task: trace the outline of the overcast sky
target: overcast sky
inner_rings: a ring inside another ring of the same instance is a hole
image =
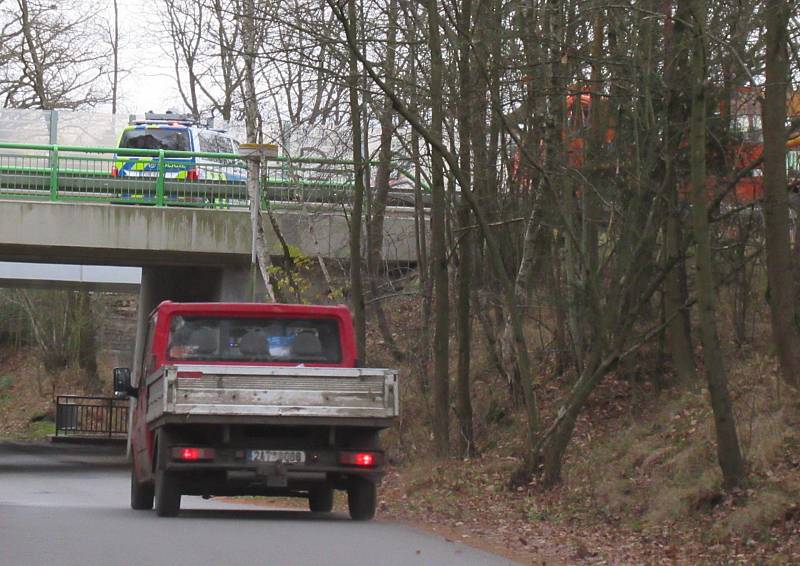
[[[117,0],[119,7],[120,49],[120,68],[128,71],[120,83],[119,112],[125,114],[135,113],[141,114],[147,111],[162,112],[173,106],[184,111],[184,106],[178,93],[174,77],[173,62],[162,47],[163,37],[162,27],[158,17],[158,7],[160,3],[156,0]],[[109,20],[113,22],[113,3],[109,0]]]

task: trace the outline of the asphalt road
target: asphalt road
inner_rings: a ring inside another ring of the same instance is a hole
[[[158,518],[153,511],[136,511],[129,509],[129,477],[123,459],[108,450],[83,447],[0,443],[0,566],[68,566],[245,565],[314,565],[397,566],[450,564],[495,566],[513,564],[508,560],[388,521],[352,522],[344,513],[316,514],[304,511],[271,509],[184,496],[179,518]]]

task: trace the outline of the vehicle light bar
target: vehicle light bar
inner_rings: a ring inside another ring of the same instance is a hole
[[[188,447],[173,447],[171,450],[171,455],[173,460],[186,461],[205,461],[214,460],[215,456],[215,450],[212,448]]]
[[[199,371],[177,371],[177,378],[200,378],[204,376],[203,372]]]
[[[353,466],[364,468],[374,468],[382,462],[382,454],[378,452],[341,452],[339,456],[339,464]]]

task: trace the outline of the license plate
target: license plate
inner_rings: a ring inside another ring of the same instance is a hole
[[[250,450],[248,453],[248,461],[256,463],[274,463],[281,462],[285,464],[301,464],[305,462],[305,453],[302,451],[280,450]]]

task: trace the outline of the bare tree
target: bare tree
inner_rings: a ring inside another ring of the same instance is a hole
[[[0,6],[0,20],[3,24],[0,50],[0,90],[4,107],[53,109],[58,108],[72,109],[106,102],[112,98],[102,80],[112,73],[109,47],[103,39],[103,32],[98,15],[98,7],[75,1],[68,1],[57,4],[35,0],[15,0],[10,8]]]
[[[203,79],[200,60],[202,53],[203,35],[206,25],[205,18],[207,13],[203,5],[192,0],[166,0],[164,4],[165,16],[162,20],[172,41],[169,45],[171,49],[175,77],[180,95],[184,103],[194,117],[199,119],[201,112],[199,94],[199,83]],[[184,79],[184,70],[186,74]]]
[[[758,76],[762,46],[758,16],[744,14],[755,2],[637,0],[624,5],[604,1],[538,0],[520,5],[491,0],[452,0],[411,4],[390,0],[308,1],[233,5],[207,0],[202,17],[206,32],[192,55],[198,92],[187,89],[187,104],[202,112],[227,106],[213,97],[227,87],[202,90],[221,71],[205,45],[211,27],[217,28],[213,49],[228,53],[239,89],[252,140],[259,139],[262,114],[285,149],[320,155],[329,150],[307,135],[314,128],[325,128],[337,141],[336,158],[352,153],[355,184],[351,205],[341,207],[350,222],[350,278],[361,360],[366,352],[365,293],[374,305],[388,281],[381,269],[383,219],[391,176],[389,164],[402,146],[413,168],[421,319],[419,337],[398,337],[380,308],[370,309],[396,358],[417,347],[423,392],[428,393],[428,362],[432,353],[432,428],[437,454],[448,455],[451,420],[449,340],[454,331],[458,337],[456,408],[460,455],[472,450],[470,365],[473,349],[472,318],[478,317],[500,378],[509,381],[510,400],[525,411],[525,461],[515,479],[526,482],[541,469],[547,484],[557,483],[578,418],[604,377],[655,336],[667,336],[675,371],[683,382],[691,382],[695,372],[689,313],[698,304],[704,358],[726,484],[737,485],[743,475],[714,306],[721,280],[730,280],[748,260],[745,233],[736,254],[712,253],[714,239],[731,231],[726,196],[757,164],[742,168],[731,157],[738,150],[732,101],[740,86]],[[560,388],[552,414],[539,414],[539,388]],[[774,145],[769,182],[781,187],[779,145]],[[378,159],[374,193],[368,168],[376,142]],[[685,227],[691,194],[694,248]],[[770,115],[772,132],[785,133],[779,116]],[[457,291],[454,326],[450,324],[451,288]],[[688,249],[696,251],[696,271],[687,270]],[[423,179],[430,185],[430,210],[424,207]],[[787,231],[768,213],[768,223],[785,238]],[[368,279],[361,281],[364,258]],[[238,99],[229,102],[235,115]]]
[[[726,487],[733,488],[745,481],[745,467],[740,448],[718,333],[715,294],[714,267],[708,223],[706,189],[706,82],[707,70],[706,47],[707,16],[705,0],[682,0],[679,4],[679,17],[684,17],[691,25],[691,78],[692,92],[689,135],[691,178],[692,219],[696,249],[697,290],[705,371],[714,415],[718,456]]]
[[[84,383],[88,390],[99,391],[103,386],[98,374],[96,325],[97,321],[93,297],[88,291],[14,290],[0,297],[1,302],[10,302],[20,308],[26,315],[26,322],[29,327],[43,367],[48,374],[54,375],[76,361],[84,374]]]

